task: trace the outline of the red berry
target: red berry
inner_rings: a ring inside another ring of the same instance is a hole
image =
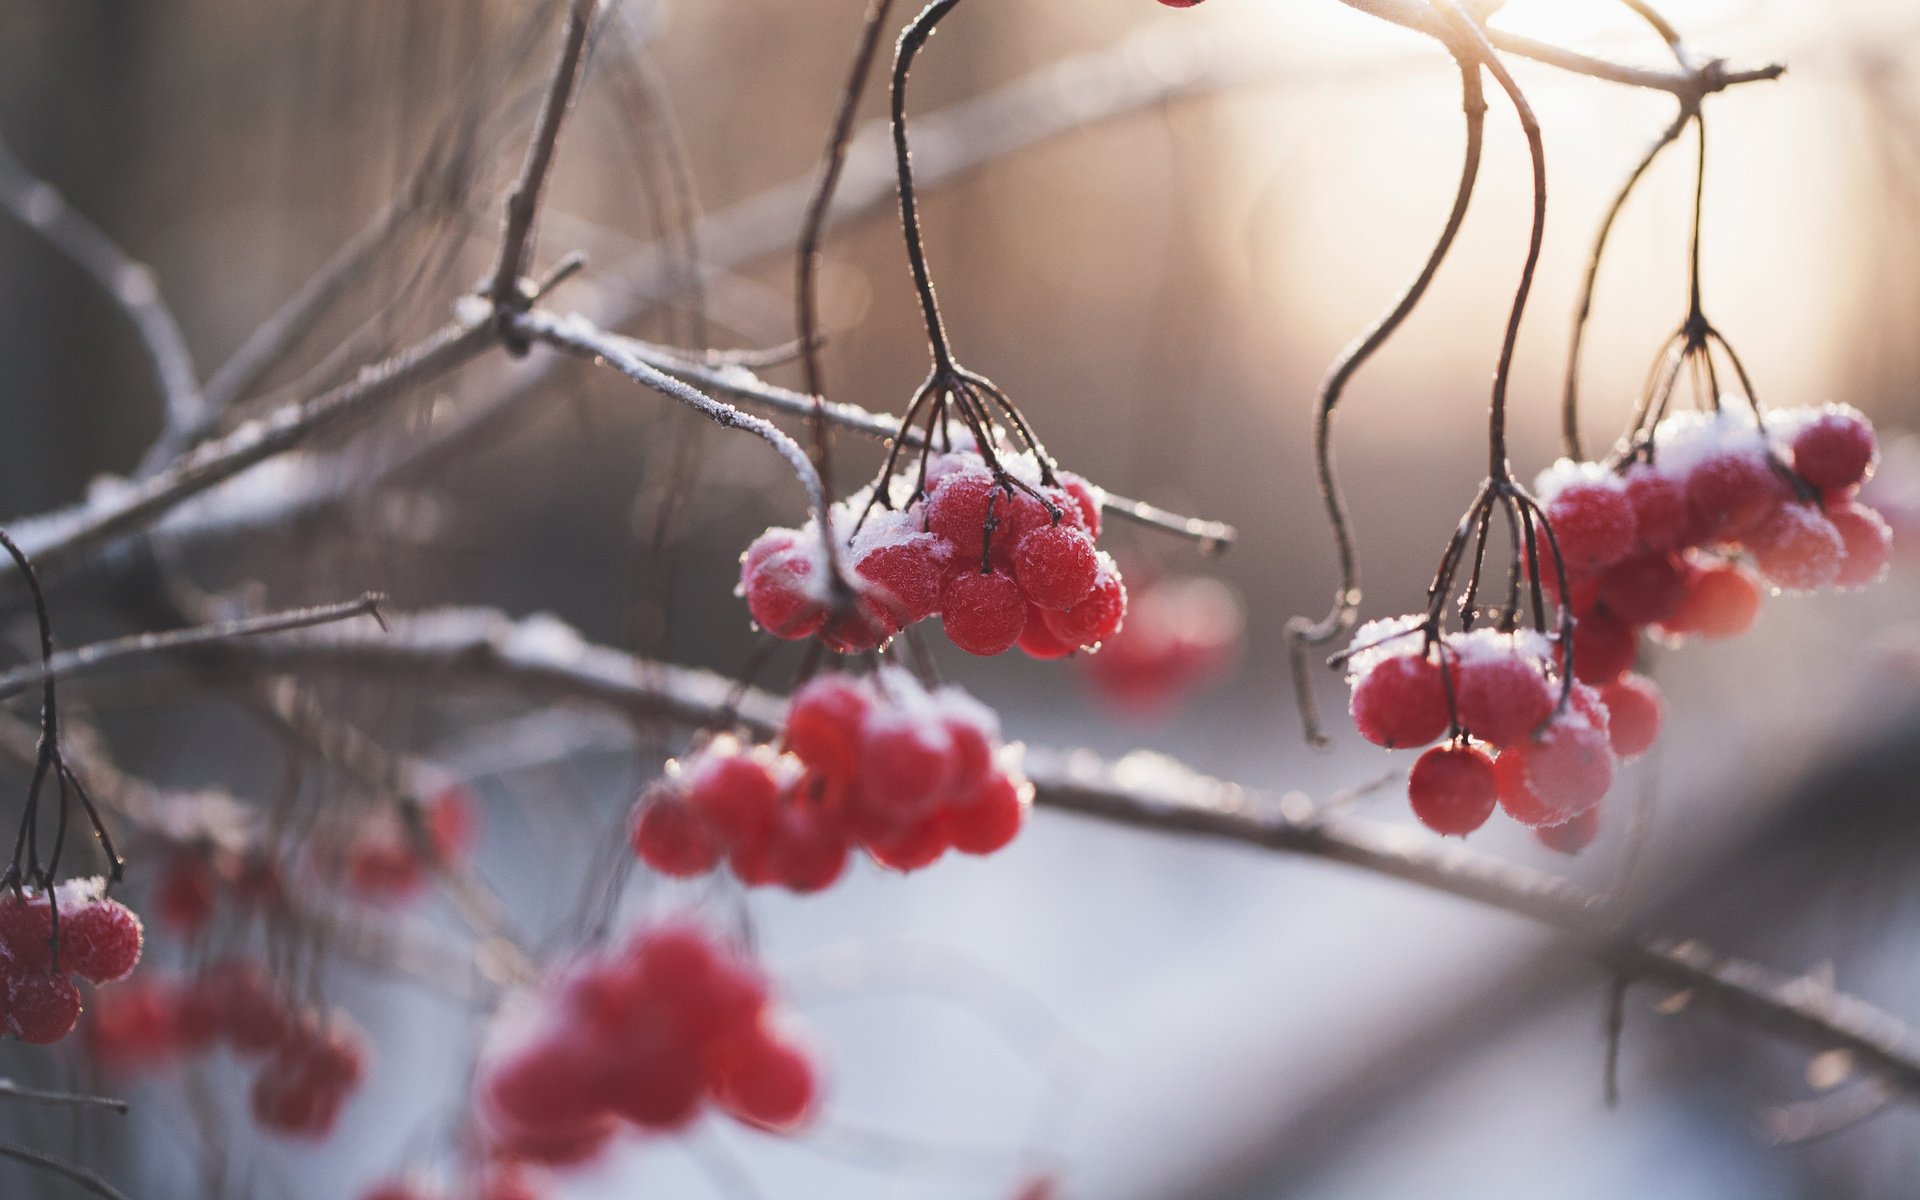
[[[1041,661],[1051,661],[1066,657],[1079,648],[1078,643],[1059,637],[1045,617],[1054,611],[1030,604],[1027,610],[1024,627],[1016,645],[1028,656]]]
[[[760,1030],[726,1058],[716,1083],[717,1099],[730,1112],[744,1121],[769,1129],[788,1130],[803,1124],[813,1109],[817,1087],[813,1065],[803,1051]]]
[[[829,672],[813,680],[796,692],[789,706],[784,736],[785,747],[813,771],[841,781],[850,779],[855,772],[857,739],[871,701],[860,683],[844,675]]]
[[[843,875],[849,854],[847,841],[841,830],[819,813],[800,810],[784,813],[769,848],[769,869],[778,883],[797,893],[806,894],[823,891]]]
[[[1520,653],[1476,652],[1461,655],[1451,661],[1458,717],[1463,728],[1476,737],[1499,747],[1524,739],[1545,721],[1553,708],[1556,697],[1538,666]]]
[[[1027,799],[1021,786],[1003,774],[996,773],[989,776],[972,794],[949,809],[946,815],[946,831],[954,849],[970,855],[987,855],[1002,849],[1014,839],[1023,824],[1027,813]]]
[[[1682,635],[1693,634],[1713,638],[1733,637],[1746,632],[1757,617],[1761,602],[1761,593],[1756,583],[1745,571],[1733,564],[1722,563],[1689,572],[1686,592],[1678,606],[1660,625],[1670,633]]]
[[[84,1032],[90,1054],[103,1071],[111,1075],[124,1076],[159,1067],[174,1058],[183,1047],[176,1020],[179,997],[178,989],[173,983],[144,977],[96,993]]]
[[[1852,502],[1830,504],[1825,514],[1841,537],[1844,548],[1839,571],[1833,583],[1836,588],[1851,590],[1868,586],[1881,578],[1891,557],[1892,531],[1879,512],[1870,507]]]
[[[126,978],[138,963],[143,943],[143,931],[138,916],[117,901],[103,899],[77,907],[69,913],[63,913],[60,927],[62,966],[96,984],[116,982]]]
[[[1114,636],[1121,628],[1127,611],[1128,595],[1118,571],[1104,556],[1093,587],[1085,598],[1066,611],[1044,610],[1044,621],[1057,638],[1078,647],[1093,647]]]
[[[1546,516],[1559,546],[1561,556],[1570,570],[1590,570],[1615,562],[1634,552],[1638,538],[1633,507],[1622,490],[1600,482],[1574,482],[1558,492],[1546,506]]]
[[[668,876],[691,877],[710,872],[719,862],[721,849],[707,828],[678,793],[661,785],[655,785],[638,801],[631,837],[634,852],[653,869]]]
[[[760,842],[771,827],[777,814],[781,788],[767,762],[728,739],[717,740],[690,761],[682,783],[689,809],[722,845],[733,847]]]
[[[1862,482],[1871,470],[1877,448],[1873,429],[1863,416],[1849,408],[1826,411],[1799,432],[1792,443],[1793,466],[1796,473],[1816,489],[1826,491],[1848,487]]]
[[[220,1031],[238,1054],[260,1054],[277,1048],[295,1033],[295,1017],[279,994],[274,991],[258,966],[248,960],[233,960],[217,965],[192,986],[203,993],[210,1009],[218,1013]]]
[[[1748,535],[1747,546],[1762,575],[1783,590],[1812,591],[1832,582],[1839,574],[1845,549],[1841,534],[1821,512],[1813,505],[1785,504],[1778,507],[1765,523]]]
[[[944,565],[937,551],[935,539],[924,536],[877,546],[865,553],[854,566],[855,572],[868,586],[862,604],[871,608],[870,617],[883,614],[895,629],[904,628],[932,614],[938,606]]]
[[[1604,609],[1598,609],[1576,619],[1573,637],[1573,662],[1575,678],[1582,683],[1599,686],[1616,679],[1632,667],[1638,652],[1637,636],[1633,627]]]
[[[1063,471],[1056,474],[1060,487],[1072,501],[1080,515],[1082,526],[1089,535],[1097,540],[1102,529],[1100,492],[1085,479],[1073,473]]]
[[[950,640],[963,651],[980,656],[995,656],[1014,646],[1025,627],[1026,605],[1022,592],[1012,577],[996,570],[986,574],[971,572],[956,575],[947,583],[942,600],[942,624]]]
[[[1409,775],[1408,794],[1414,816],[1435,833],[1463,836],[1481,827],[1491,815],[1497,800],[1493,763],[1483,752],[1466,746],[1443,745],[1429,748],[1420,756]]]
[[[1031,602],[1044,608],[1065,611],[1087,598],[1095,586],[1099,563],[1092,539],[1082,532],[1063,524],[1043,524],[1024,533],[1014,547],[1015,578]]]
[[[796,548],[767,558],[744,570],[742,588],[752,617],[761,628],[776,637],[788,640],[804,638],[818,630],[828,615],[826,606],[814,593],[816,564],[803,550]]]
[[[949,833],[944,824],[936,815],[932,815],[890,836],[868,840],[866,845],[869,855],[882,866],[901,872],[909,872],[925,868],[938,860],[952,846]]]
[[[630,1009],[617,1038],[603,1047],[611,1090],[609,1107],[619,1115],[645,1129],[668,1130],[683,1128],[698,1115],[706,1081],[698,1048],[677,1034],[665,1007],[658,1000]]]
[[[794,550],[799,544],[800,533],[796,530],[784,528],[770,528],[757,537],[742,554],[741,558],[743,578],[747,577],[759,565],[777,555]]]
[[[1439,666],[1421,654],[1404,654],[1381,661],[1355,684],[1351,699],[1351,713],[1359,732],[1370,742],[1391,749],[1417,747],[1433,741],[1446,732],[1450,722],[1445,686]]]
[[[1763,456],[1753,452],[1725,451],[1705,457],[1690,470],[1686,486],[1690,511],[1701,541],[1727,541],[1740,539],[1763,523],[1787,494],[1786,487]]]
[[[1656,552],[1677,550],[1689,542],[1691,518],[1685,487],[1671,475],[1651,467],[1638,466],[1630,470],[1625,478],[1625,492],[1634,512],[1637,538],[1642,550]]]
[[[21,1040],[30,1044],[46,1045],[58,1042],[73,1031],[82,1005],[78,988],[64,975],[41,969],[13,978],[7,992],[5,1009],[8,1028]]]
[[[52,964],[53,917],[48,899],[44,894],[28,895],[9,890],[0,893],[0,965],[15,975],[50,971]]]
[[[216,904],[215,889],[217,881],[211,866],[203,856],[191,853],[178,853],[167,859],[154,896],[155,911],[161,924],[178,937],[190,939],[200,934],[213,919]]]
[[[1520,823],[1536,826],[1560,824],[1602,800],[1611,784],[1614,761],[1605,730],[1580,719],[1557,718],[1538,736],[1505,748],[1495,763],[1501,805]]]
[[[1657,739],[1663,720],[1664,706],[1660,691],[1653,681],[1643,676],[1630,675],[1601,687],[1600,695],[1608,713],[1608,735],[1613,752],[1623,760],[1631,760],[1645,753]]]
[[[1647,553],[1630,557],[1609,568],[1602,579],[1599,594],[1600,602],[1623,621],[1635,625],[1645,625],[1660,621],[1670,614],[1679,603],[1686,591],[1686,574],[1684,564],[1669,553]]]
[[[926,515],[928,530],[953,546],[955,564],[976,569],[982,563],[990,502],[996,519],[1006,516],[1007,499],[985,467],[974,470],[963,470],[942,479],[927,502]]]
[[[1600,807],[1596,805],[1560,824],[1534,827],[1532,833],[1536,840],[1547,848],[1569,856],[1578,854],[1591,844],[1598,832]]]
[[[892,824],[902,824],[920,817],[948,789],[954,770],[954,745],[946,725],[924,713],[882,709],[870,717],[860,741],[860,794],[864,807]]]

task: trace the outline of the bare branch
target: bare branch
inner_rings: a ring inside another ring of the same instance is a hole
[[[1628,979],[1655,980],[1717,1002],[1728,1014],[1761,1030],[1818,1049],[1847,1049],[1862,1069],[1920,1097],[1920,1038],[1894,1015],[1814,980],[1789,979],[1752,963],[1720,955],[1695,941],[1637,934],[1598,898],[1561,878],[1387,827],[1325,811],[1297,794],[1278,799],[1195,773],[1160,755],[1136,755],[1111,763],[1085,752],[1063,754],[1032,751],[1026,763],[1038,805],[1150,831],[1224,841],[1335,862],[1498,909],[1555,929],[1597,960]],[[277,668],[398,679],[429,686],[450,676],[501,687],[525,698],[573,701],[609,709],[639,722],[669,722],[698,728],[729,717],[763,737],[774,731],[782,701],[707,672],[649,662],[589,643],[551,616],[517,623],[492,610],[444,610],[394,620],[392,636],[377,639],[342,628],[255,640],[231,648]]]
[[[27,1147],[7,1142],[0,1142],[0,1157],[10,1158],[36,1168],[64,1177],[85,1190],[106,1200],[128,1200],[125,1196],[99,1175],[85,1167]]]
[[[63,679],[90,674],[127,661],[201,648],[246,637],[286,632],[370,615],[379,621],[378,605],[384,597],[369,592],[357,600],[213,623],[193,628],[141,634],[95,643],[56,654],[49,660],[0,673],[0,700],[10,697],[52,678]]]
[[[56,188],[32,175],[0,138],[0,205],[88,273],[129,318],[148,353],[165,406],[165,426],[169,431],[191,427],[200,420],[206,405],[189,349],[175,319],[160,294],[153,271],[133,258],[68,203]]]
[[[101,1108],[125,1115],[130,1110],[125,1100],[102,1096],[41,1090],[22,1086],[9,1079],[0,1078],[0,1100],[4,1100],[56,1107]]]

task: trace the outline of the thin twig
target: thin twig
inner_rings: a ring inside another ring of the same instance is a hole
[[[125,1196],[98,1174],[87,1168],[24,1146],[7,1142],[0,1142],[0,1157],[9,1158],[63,1177],[85,1190],[106,1200],[128,1200]]]
[[[0,1099],[56,1107],[101,1108],[125,1115],[130,1109],[127,1101],[110,1097],[35,1089],[20,1085],[9,1079],[0,1078]]]
[[[1150,831],[1227,842],[1331,861],[1498,909],[1555,929],[1623,978],[1658,981],[1716,1002],[1738,1020],[1813,1048],[1850,1050],[1861,1067],[1920,1097],[1920,1037],[1892,1014],[1816,981],[1783,977],[1756,964],[1719,955],[1696,941],[1638,934],[1596,896],[1558,877],[1451,846],[1408,838],[1403,830],[1327,812],[1296,795],[1280,800],[1198,774],[1157,755],[1106,762],[1088,753],[1050,754],[1035,750],[1025,763],[1038,805]],[[392,635],[374,638],[342,628],[254,640],[230,648],[275,668],[396,679],[428,687],[452,677],[501,687],[525,699],[568,700],[604,708],[636,720],[703,728],[727,710],[738,725],[766,737],[775,730],[782,702],[760,691],[738,692],[731,680],[708,672],[640,661],[614,649],[590,644],[550,617],[517,623],[491,610],[445,610],[392,620]]]
[[[51,679],[65,679],[92,674],[125,661],[190,650],[246,637],[286,632],[370,615],[379,620],[378,606],[384,598],[376,593],[368,593],[356,600],[220,622],[193,628],[141,634],[94,643],[57,653],[49,660],[0,673],[0,699],[5,699]]]

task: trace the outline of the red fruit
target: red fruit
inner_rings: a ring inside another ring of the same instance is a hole
[[[1877,448],[1873,429],[1863,416],[1850,410],[1826,411],[1797,434],[1792,444],[1793,466],[1796,473],[1816,489],[1826,491],[1848,487],[1862,482],[1871,470]]]
[[[248,960],[233,960],[215,966],[192,987],[203,994],[209,1008],[218,1014],[220,1031],[238,1054],[260,1054],[277,1048],[295,1033],[295,1017],[278,993],[273,990],[259,967]]]
[[[826,890],[843,875],[849,854],[847,839],[841,831],[819,813],[799,810],[784,813],[768,849],[768,869],[778,883],[797,893],[808,894]]]
[[[837,780],[850,779],[855,771],[857,738],[870,703],[867,693],[857,681],[840,674],[823,674],[798,690],[790,703],[784,735],[785,747],[812,770]]]
[[[721,844],[731,847],[753,844],[763,840],[777,816],[781,788],[768,764],[760,757],[746,753],[728,739],[719,740],[692,760],[683,781],[687,805],[698,820]]]
[[[16,977],[11,982],[6,995],[6,1019],[8,1028],[21,1040],[30,1044],[47,1045],[60,1041],[74,1030],[81,1007],[81,998],[77,988],[67,976],[42,969]]]
[[[1832,582],[1839,574],[1845,547],[1841,534],[1817,508],[1811,505],[1783,504],[1747,538],[1747,546],[1762,575],[1783,590],[1812,591]]]
[[[15,891],[0,892],[0,965],[6,973],[17,976],[50,970],[52,963],[53,918],[49,902],[44,893],[29,897]],[[63,922],[69,913],[63,909]]]
[[[605,1046],[613,1087],[609,1107],[620,1116],[646,1129],[669,1130],[682,1128],[698,1116],[706,1080],[698,1048],[677,1035],[658,1003],[633,1014],[617,1040]],[[660,1009],[660,1019],[649,1021],[643,1017],[647,1008]]]
[[[1078,647],[1092,647],[1114,636],[1121,628],[1127,611],[1128,595],[1118,571],[1109,561],[1103,561],[1092,590],[1084,599],[1065,611],[1042,610],[1046,626],[1060,640]]]
[[[1063,524],[1042,524],[1025,532],[1014,547],[1015,578],[1030,602],[1045,608],[1065,611],[1087,598],[1095,586],[1099,563],[1092,539],[1082,532]]]
[[[762,563],[777,555],[794,550],[799,544],[800,531],[784,528],[770,528],[757,537],[743,553],[741,558],[743,579]]]
[[[1027,799],[1021,787],[1005,775],[995,773],[971,794],[948,810],[945,821],[946,831],[954,849],[970,855],[987,855],[1004,848],[1018,833],[1024,822],[1027,810]]]
[[[1559,546],[1560,554],[1570,571],[1591,570],[1617,561],[1634,552],[1638,538],[1633,507],[1622,490],[1597,482],[1581,481],[1562,488],[1546,506],[1546,515]]]
[[[1481,827],[1495,809],[1497,794],[1493,762],[1481,751],[1465,746],[1445,745],[1428,748],[1417,760],[1409,776],[1408,795],[1416,819],[1438,834],[1463,836]]]
[[[1701,540],[1708,542],[1738,540],[1762,524],[1786,496],[1788,490],[1764,457],[1752,452],[1724,451],[1702,459],[1689,473],[1686,486],[1690,512]]]
[[[1091,537],[1098,539],[1102,526],[1099,493],[1087,480],[1073,473],[1063,471],[1056,474],[1060,487],[1073,502],[1080,515],[1082,526]]]
[[[1833,581],[1835,587],[1845,590],[1859,589],[1878,581],[1883,574],[1891,557],[1892,530],[1876,509],[1853,502],[1841,502],[1828,505],[1826,516],[1841,537],[1844,549],[1838,573]]]
[[[1633,628],[1607,610],[1599,609],[1578,618],[1575,624],[1573,638],[1573,662],[1575,678],[1583,683],[1598,687],[1616,679],[1632,667],[1638,652],[1637,636]]]
[[[1657,552],[1677,550],[1688,543],[1691,515],[1685,488],[1681,482],[1662,471],[1642,466],[1630,469],[1625,478],[1625,492],[1634,512],[1638,543],[1643,550]]]
[[[767,558],[744,570],[742,586],[749,610],[755,622],[770,634],[789,641],[804,638],[818,630],[827,617],[826,605],[812,593],[816,564],[803,550],[793,549]]]
[[[173,1059],[182,1048],[175,1016],[178,1005],[178,990],[172,983],[143,978],[96,993],[84,1032],[90,1054],[103,1071],[111,1075],[124,1076],[160,1067]]]
[[[1540,735],[1505,748],[1495,763],[1495,773],[1502,807],[1519,822],[1534,826],[1558,825],[1600,802],[1611,784],[1614,761],[1605,730],[1582,720],[1562,718],[1552,721]]]
[[[1600,807],[1596,805],[1558,825],[1536,827],[1531,831],[1536,840],[1548,849],[1571,856],[1579,853],[1591,844],[1598,832]]]
[[[1733,637],[1746,632],[1757,618],[1762,596],[1757,585],[1745,571],[1733,564],[1722,563],[1689,572],[1686,592],[1678,606],[1660,625],[1669,632],[1681,635],[1693,634],[1713,638]]]
[[[804,1052],[764,1031],[758,1031],[727,1057],[716,1083],[716,1098],[729,1112],[746,1122],[769,1129],[788,1130],[803,1124],[813,1109],[817,1087],[813,1065]]]
[[[1653,681],[1643,676],[1631,675],[1604,686],[1599,692],[1608,714],[1608,736],[1613,752],[1623,760],[1631,760],[1645,753],[1657,739],[1663,722],[1664,706],[1660,691]]]
[[[1556,697],[1538,666],[1518,652],[1466,654],[1451,661],[1457,713],[1462,727],[1478,738],[1499,747],[1527,738],[1551,713]]]
[[[1600,603],[1623,621],[1636,625],[1646,625],[1665,619],[1679,603],[1686,591],[1686,574],[1684,564],[1669,553],[1647,553],[1630,557],[1609,568],[1602,579],[1599,592]]]
[[[947,583],[942,600],[942,622],[949,639],[962,650],[980,656],[995,656],[1014,646],[1025,627],[1026,605],[1022,592],[1012,577],[996,570],[985,574],[969,572],[957,575]]]
[[[854,573],[869,586],[861,604],[870,608],[869,617],[882,615],[895,629],[904,628],[932,614],[938,606],[944,565],[937,552],[935,539],[921,537],[878,546],[864,554],[854,566]]]
[[[935,862],[951,847],[950,836],[944,822],[931,815],[902,831],[887,837],[869,840],[866,845],[869,855],[882,866],[901,872],[909,872],[925,868]]]
[[[203,932],[214,916],[216,901],[216,878],[210,863],[201,855],[182,852],[167,859],[154,896],[155,911],[161,924],[179,938],[191,939]]]
[[[876,649],[901,628],[890,615],[875,605],[856,603],[854,607],[831,613],[818,631],[820,639],[830,649],[839,654],[863,654]]]
[[[678,793],[661,785],[655,785],[638,801],[631,837],[634,852],[653,869],[668,876],[691,877],[711,872],[720,859],[721,849],[707,828]]]
[[[965,793],[984,783],[994,766],[994,744],[998,739],[997,725],[984,726],[975,720],[949,714],[944,722],[953,747],[950,788],[957,793]]]
[[[117,901],[103,899],[82,905],[62,915],[60,928],[62,966],[95,984],[115,982],[126,978],[138,963],[143,943],[143,931],[138,916]]]
[[[1352,693],[1350,709],[1357,729],[1369,742],[1391,749],[1421,746],[1438,739],[1449,727],[1449,712],[1444,682],[1439,666],[1421,654],[1406,654],[1383,660],[1356,683]]]
[[[1078,643],[1061,638],[1046,620],[1047,615],[1055,611],[1030,604],[1027,610],[1024,627],[1016,646],[1030,657],[1042,661],[1051,661],[1066,657],[1080,647]]]
[[[984,544],[990,504],[998,526],[1007,513],[1008,496],[999,490],[990,473],[982,469],[964,470],[943,478],[926,504],[927,529],[953,546],[957,565],[977,569],[984,557]]]
[[[954,746],[946,725],[924,713],[884,710],[871,715],[860,741],[860,794],[866,809],[904,823],[919,816],[948,788],[954,771]]]

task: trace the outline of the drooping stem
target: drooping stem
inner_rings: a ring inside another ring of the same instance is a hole
[[[912,61],[944,18],[961,0],[932,0],[903,32],[898,42],[893,70],[890,114],[902,228],[916,292],[919,297],[936,371],[944,375],[952,371],[953,359],[927,262],[914,183],[906,115],[906,84]]]

